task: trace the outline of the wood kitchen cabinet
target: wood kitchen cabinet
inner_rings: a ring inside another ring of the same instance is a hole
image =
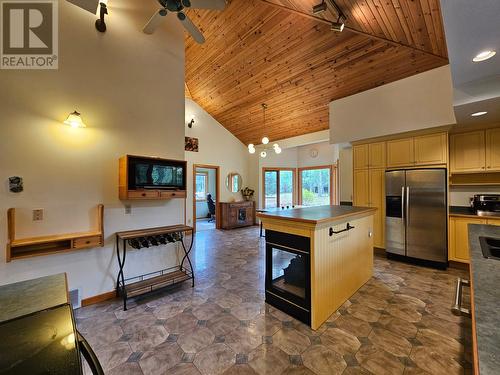
[[[449,260],[458,262],[469,263],[470,258],[468,236],[468,224],[487,224],[487,220],[485,219],[470,217],[450,217],[449,224],[449,255],[448,253]]]
[[[362,170],[354,170],[354,205],[358,206],[378,208],[374,216],[374,246],[376,247],[385,248],[385,209],[385,192],[384,188],[385,182],[385,169],[366,169]]]
[[[415,165],[426,165],[445,164],[447,163],[448,155],[447,139],[448,139],[447,133],[440,133],[436,134],[432,134],[414,137],[414,159]]]
[[[369,162],[369,153],[368,144],[362,144],[364,145],[359,145],[353,146],[353,166],[355,170],[358,169],[363,169],[368,168]]]
[[[486,168],[485,149],[485,131],[483,130],[457,134],[452,134],[450,137],[450,168],[452,173],[484,172]]]
[[[409,166],[414,165],[415,160],[414,157],[414,142],[413,138],[404,138],[402,139],[391,140],[387,141],[387,167],[398,167]]]
[[[500,171],[500,128],[486,130],[485,135],[485,139],[486,145],[485,149],[486,167],[487,172],[494,171]]]

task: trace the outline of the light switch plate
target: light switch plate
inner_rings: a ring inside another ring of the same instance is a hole
[[[41,221],[43,220],[43,216],[44,212],[43,209],[37,209],[33,210],[33,221]]]
[[[131,205],[125,205],[125,214],[131,214]]]

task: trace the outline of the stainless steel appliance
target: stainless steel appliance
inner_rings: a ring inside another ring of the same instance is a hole
[[[471,206],[475,213],[480,216],[500,216],[500,194],[479,194],[474,196],[471,200]]]
[[[386,171],[386,252],[390,255],[392,254],[431,262],[440,267],[447,267],[447,176],[446,169],[440,168],[432,169],[398,170]]]

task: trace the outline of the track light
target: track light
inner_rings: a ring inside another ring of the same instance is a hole
[[[323,0],[321,3],[314,6],[313,5],[312,13],[316,15],[326,11],[327,9],[327,5],[325,1]]]
[[[100,32],[105,32],[107,28],[106,26],[105,19],[105,15],[108,14],[107,5],[108,0],[101,0],[99,4],[100,6],[100,18],[96,20],[95,25],[96,29]]]
[[[338,20],[336,22],[332,22],[331,26],[331,30],[334,31],[338,32],[342,32],[344,28],[345,24],[344,25],[344,20],[342,16],[339,16]]]

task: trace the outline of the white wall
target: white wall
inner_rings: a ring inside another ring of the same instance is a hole
[[[451,75],[449,65],[447,65],[366,91],[334,101],[330,103],[330,143],[337,143],[350,142],[363,139],[452,124],[456,123],[453,108],[453,95]]]
[[[208,194],[212,194],[212,199],[215,200],[216,198],[216,169],[198,168],[197,167],[196,172],[202,172],[207,174],[207,188]],[[208,215],[208,207],[206,199],[205,200],[196,202],[196,214],[197,218],[206,218]]]
[[[64,1],[59,2],[60,58],[58,71],[0,71],[0,248],[4,250],[7,240],[6,210],[10,207],[18,209],[16,234],[20,237],[88,230],[96,225],[95,208],[98,203],[105,204],[105,246],[101,248],[32,258],[5,263],[5,252],[0,250],[0,284],[67,271],[70,288],[80,288],[83,298],[113,290],[118,267],[114,250],[114,233],[119,230],[172,224],[184,222],[182,200],[132,203],[132,214],[125,215],[123,202],[118,199],[118,158],[125,154],[151,155],[179,159],[184,158],[184,37],[182,29],[174,18],[169,18],[154,36],[146,36],[140,29],[157,7],[154,3],[124,0],[116,6],[111,4],[107,33],[101,34],[94,29],[94,16]],[[172,265],[175,260],[173,252],[160,249],[147,250],[128,254],[126,276],[132,276],[157,269],[159,264]],[[73,129],[61,124],[67,114],[77,108],[87,124],[87,129]],[[17,194],[8,192],[7,178],[15,175],[24,177],[25,191]],[[46,217],[40,222],[31,222],[31,209],[44,208]]]
[[[195,125],[190,129],[186,127],[186,136],[195,137],[199,139],[199,152],[185,152],[185,158],[188,162],[188,188],[187,211],[187,222],[189,226],[192,222],[193,218],[193,164],[202,164],[214,166],[220,166],[220,201],[242,200],[241,193],[231,193],[226,187],[226,176],[232,172],[238,172],[242,177],[243,182],[242,187],[249,186],[248,162],[249,158],[247,147],[205,111],[196,103],[190,99],[185,98],[185,124],[195,115]],[[254,189],[256,188],[250,185]]]
[[[477,194],[500,194],[500,188],[497,186],[486,186],[482,187],[476,186],[464,186],[460,187],[452,186],[450,189],[450,198],[449,206],[469,206],[469,198]]]

